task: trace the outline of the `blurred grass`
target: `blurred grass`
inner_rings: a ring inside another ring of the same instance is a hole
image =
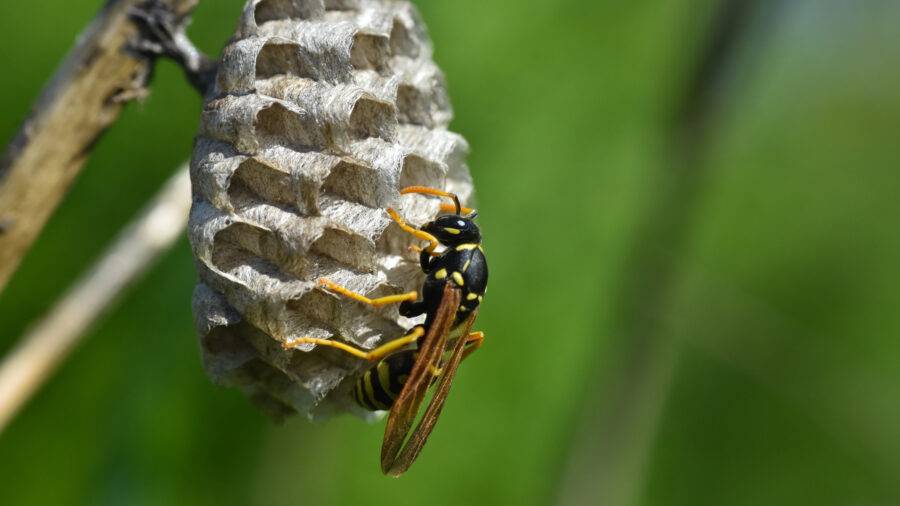
[[[317,426],[298,419],[274,426],[236,392],[212,386],[200,367],[189,302],[195,276],[186,239],[97,328],[0,438],[0,486],[4,504],[356,504],[373,501],[395,504],[547,504],[557,501],[570,457],[579,447],[585,407],[604,398],[596,383],[623,360],[614,323],[636,227],[666,178],[668,121],[689,79],[715,3],[682,1],[637,3],[422,1],[417,2],[435,43],[435,59],[447,74],[456,117],[451,127],[468,138],[491,271],[491,290],[477,324],[489,339],[459,375],[438,428],[416,466],[399,481],[382,478],[376,465],[383,427],[343,417]],[[851,3],[799,1],[773,9],[735,59],[704,153],[705,177],[674,271],[672,293],[658,310],[664,339],[679,343],[669,383],[663,384],[659,419],[642,421],[649,429],[646,460],[639,455],[634,495],[643,504],[890,504],[900,502],[900,407],[900,359],[898,303],[900,236],[896,232],[900,115],[900,9],[887,0]],[[177,69],[165,61],[159,67],[150,99],[131,107],[99,144],[88,165],[0,300],[0,350],[7,350],[21,333],[92,260],[190,151],[200,103]],[[8,4],[0,21],[0,58],[9,70],[0,87],[0,139],[9,140],[48,76],[99,7],[96,0]],[[202,1],[190,34],[205,51],[215,54],[232,33],[242,1]],[[589,457],[579,474],[596,473]]]

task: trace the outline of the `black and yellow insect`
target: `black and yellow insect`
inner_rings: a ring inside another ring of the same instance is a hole
[[[386,211],[404,230],[429,243],[425,248],[410,248],[420,251],[420,265],[426,276],[420,301],[416,292],[371,299],[323,279],[318,281],[334,292],[377,307],[400,302],[400,314],[409,317],[425,314],[425,322],[415,327],[405,335],[367,352],[337,341],[313,338],[300,338],[284,343],[286,349],[301,343],[312,343],[334,347],[370,361],[378,361],[355,384],[352,394],[359,405],[370,410],[390,410],[381,455],[381,465],[383,473],[398,477],[407,470],[418,456],[437,420],[459,363],[483,342],[484,334],[470,331],[487,286],[488,273],[479,229],[472,220],[478,213],[462,207],[456,195],[426,187],[409,187],[402,190],[402,194],[419,193],[453,198],[454,205],[441,205],[442,210],[454,210],[455,214],[441,216],[419,229],[408,226],[392,208]],[[411,434],[412,425],[430,385],[436,381],[435,392],[419,424]],[[439,245],[445,246],[442,252],[435,251]]]

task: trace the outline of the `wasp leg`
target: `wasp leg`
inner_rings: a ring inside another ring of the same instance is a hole
[[[424,251],[422,248],[413,245],[408,247],[408,250],[415,253],[420,254]],[[430,251],[429,254],[431,256],[438,256],[441,254],[434,251]]]
[[[484,333],[480,331],[470,333],[467,337],[466,348],[463,353],[461,360],[463,360],[467,357],[483,344],[484,338]]]
[[[480,331],[469,333],[466,339],[465,349],[460,360],[461,361],[466,358],[483,344],[484,338],[484,332]],[[432,365],[431,371],[434,376],[437,377],[441,375],[443,371],[443,365],[436,368]]]
[[[360,294],[351,291],[324,278],[320,278],[318,282],[327,287],[332,291],[367,304],[377,307],[380,307],[400,302],[410,301],[415,301],[418,296],[417,292],[413,291],[403,294],[393,295],[372,299],[366,297]]]
[[[484,333],[481,331],[476,331],[469,334],[466,338],[465,349],[460,360],[461,361],[468,357],[472,353],[483,344],[484,338]],[[432,372],[435,376],[439,376],[442,372],[442,367],[436,369],[432,368]]]
[[[408,225],[403,221],[393,208],[388,207],[386,211],[402,229],[419,239],[427,241],[431,244],[424,249],[429,253],[433,252],[440,242],[432,235],[426,232],[419,230]]]
[[[423,186],[411,186],[405,188],[400,191],[401,194],[407,194],[416,193],[447,197],[453,199],[455,205],[452,207],[442,204],[440,209],[448,211],[455,211],[458,215],[464,213],[469,214],[473,212],[473,209],[466,208],[461,206],[458,198],[455,194]]]
[[[420,338],[425,332],[423,326],[417,326],[408,334],[367,352],[354,347],[347,344],[328,339],[310,338],[306,337],[294,339],[286,341],[282,344],[285,349],[291,349],[302,343],[309,343],[337,348],[360,358],[370,361],[376,361],[382,358],[388,354],[414,342]]]
[[[414,302],[408,301],[404,301],[399,308],[399,313],[403,316],[409,318],[415,317],[425,313],[427,311],[427,307],[424,301]]]
[[[420,261],[420,265],[424,273],[429,274],[433,271],[431,264],[434,258],[440,256],[440,253],[433,251],[434,250],[423,249],[413,245],[408,247],[408,250],[419,254]]]

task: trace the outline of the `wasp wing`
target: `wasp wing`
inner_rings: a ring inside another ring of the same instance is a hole
[[[415,363],[401,392],[392,407],[387,421],[385,435],[381,455],[381,469],[386,475],[391,470],[404,443],[426,394],[445,351],[447,337],[461,298],[460,290],[448,282],[444,288],[441,303],[419,349]]]
[[[408,441],[392,464],[389,471],[392,476],[396,477],[406,472],[419,455],[436,423],[445,401],[455,374],[464,352],[468,336],[477,313],[477,309],[467,318],[463,332],[456,341],[451,358],[443,365],[441,375],[433,396],[421,420],[410,437]]]

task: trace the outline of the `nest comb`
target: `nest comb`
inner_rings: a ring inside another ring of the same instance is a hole
[[[236,33],[223,52],[214,89],[207,95],[191,164],[193,195],[189,233],[199,275],[192,304],[204,365],[212,380],[239,388],[265,411],[276,418],[297,412],[316,419],[342,410],[367,415],[351,401],[348,389],[369,364],[337,350],[307,347],[289,351],[282,349],[283,341],[304,336],[342,340],[367,349],[399,336],[416,322],[399,316],[396,306],[376,309],[340,297],[320,287],[315,280],[323,276],[354,291],[373,297],[420,288],[424,278],[413,255],[406,248],[415,241],[391,220],[383,209],[393,205],[410,224],[421,225],[439,214],[438,200],[421,196],[399,196],[400,187],[422,185],[456,192],[464,202],[472,195],[472,185],[464,159],[468,148],[463,138],[445,129],[452,116],[442,73],[432,60],[431,44],[416,10],[407,3],[367,0],[249,0],[243,10]]]

